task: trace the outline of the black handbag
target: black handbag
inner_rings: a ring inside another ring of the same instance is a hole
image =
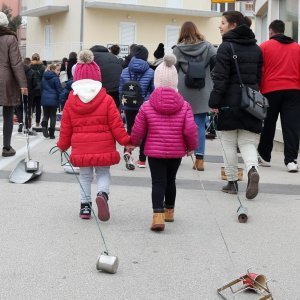
[[[250,114],[260,120],[264,120],[266,118],[267,114],[267,109],[269,105],[267,98],[265,97],[259,92],[243,84],[237,60],[237,56],[236,54],[232,43],[230,43],[231,48],[233,53],[233,58],[235,63],[237,74],[238,76],[241,89],[241,99],[240,108],[246,111]]]

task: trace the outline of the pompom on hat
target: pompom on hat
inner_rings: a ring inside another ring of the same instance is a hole
[[[2,12],[0,12],[0,26],[7,27],[9,23],[8,19],[6,14]]]
[[[164,45],[163,43],[159,43],[158,47],[157,48],[154,52],[154,54],[153,54],[156,59],[158,59],[163,58],[165,54],[164,49]]]
[[[164,57],[163,61],[156,69],[154,75],[154,84],[155,88],[160,87],[169,87],[174,89],[177,90],[178,80],[178,74],[176,69],[175,66],[174,66],[177,60],[175,55],[173,54],[166,54]]]
[[[83,50],[79,52],[78,57],[78,61],[75,68],[73,79],[75,81],[83,79],[89,79],[97,81],[102,81],[101,72],[99,67],[94,61],[94,56],[91,50]]]

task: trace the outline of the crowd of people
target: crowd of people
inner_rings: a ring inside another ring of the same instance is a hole
[[[277,119],[280,112],[284,144],[284,162],[289,172],[298,172],[297,162],[300,134],[300,120],[298,116],[300,109],[300,45],[284,34],[285,26],[281,20],[274,20],[269,27],[270,39],[259,46],[251,29],[251,20],[237,11],[223,12],[219,29],[223,41],[217,48],[207,41],[193,22],[187,21],[182,25],[177,43],[173,48],[173,53],[165,54],[164,44],[160,42],[153,55],[155,59],[153,63],[148,62],[149,50],[143,45],[131,44],[128,55],[123,59],[119,57],[120,49],[119,45],[112,45],[109,49],[101,45],[96,45],[87,50],[72,52],[59,65],[51,64],[45,67],[37,52],[22,62],[15,34],[8,30],[5,17],[0,15],[0,38],[1,44],[0,69],[0,104],[3,108],[3,144],[2,157],[12,156],[16,153],[11,144],[14,109],[18,111],[19,131],[35,134],[34,130],[40,127],[45,138],[55,139],[55,127],[57,110],[63,110],[59,138],[57,145],[62,152],[71,147],[70,163],[80,169],[80,218],[90,219],[92,202],[91,187],[94,171],[96,171],[98,218],[106,222],[110,217],[108,202],[110,185],[110,166],[119,163],[120,155],[116,148],[116,142],[125,147],[123,156],[127,170],[134,171],[136,166],[143,169],[149,164],[152,181],[152,202],[153,214],[151,230],[164,231],[165,222],[173,222],[176,196],[176,175],[182,159],[186,154],[196,156],[192,168],[197,171],[204,171],[205,151],[205,142],[208,114],[213,119],[222,147],[225,170],[228,182],[221,190],[226,193],[238,194],[238,148],[244,161],[248,180],[245,198],[254,199],[259,191],[259,165],[269,168]],[[267,118],[263,121],[250,114],[241,107],[241,85],[235,60],[236,58],[243,84],[265,95],[269,102]],[[139,159],[134,161],[133,150],[139,147]],[[261,138],[257,149],[255,142],[259,133]],[[32,120],[32,111],[35,111],[35,127]],[[125,116],[126,127],[122,119],[121,115]]]

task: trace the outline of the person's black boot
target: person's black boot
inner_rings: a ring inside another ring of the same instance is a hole
[[[49,136],[47,125],[47,122],[46,121],[42,121],[41,125],[42,127],[42,132],[44,137],[46,138],[50,137]]]
[[[226,193],[233,194],[237,194],[238,192],[238,185],[237,181],[228,181],[227,185],[222,187],[222,191]]]
[[[18,132],[18,133],[22,133],[23,129],[23,123],[19,123]]]
[[[248,199],[252,199],[256,197],[258,193],[259,175],[255,167],[254,166],[249,170],[248,175],[248,183],[246,191],[246,198]]]
[[[51,128],[49,128],[49,138],[51,139],[55,139],[55,134],[54,136],[55,129]]]

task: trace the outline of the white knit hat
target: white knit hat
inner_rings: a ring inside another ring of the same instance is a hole
[[[0,12],[0,26],[2,26],[7,27],[9,23],[8,19],[6,14],[2,12]]]
[[[166,54],[164,57],[163,61],[156,69],[154,75],[154,84],[155,88],[160,87],[169,87],[174,89],[177,90],[178,80],[178,76],[177,71],[174,65],[175,65],[176,61],[176,56],[173,54]]]

